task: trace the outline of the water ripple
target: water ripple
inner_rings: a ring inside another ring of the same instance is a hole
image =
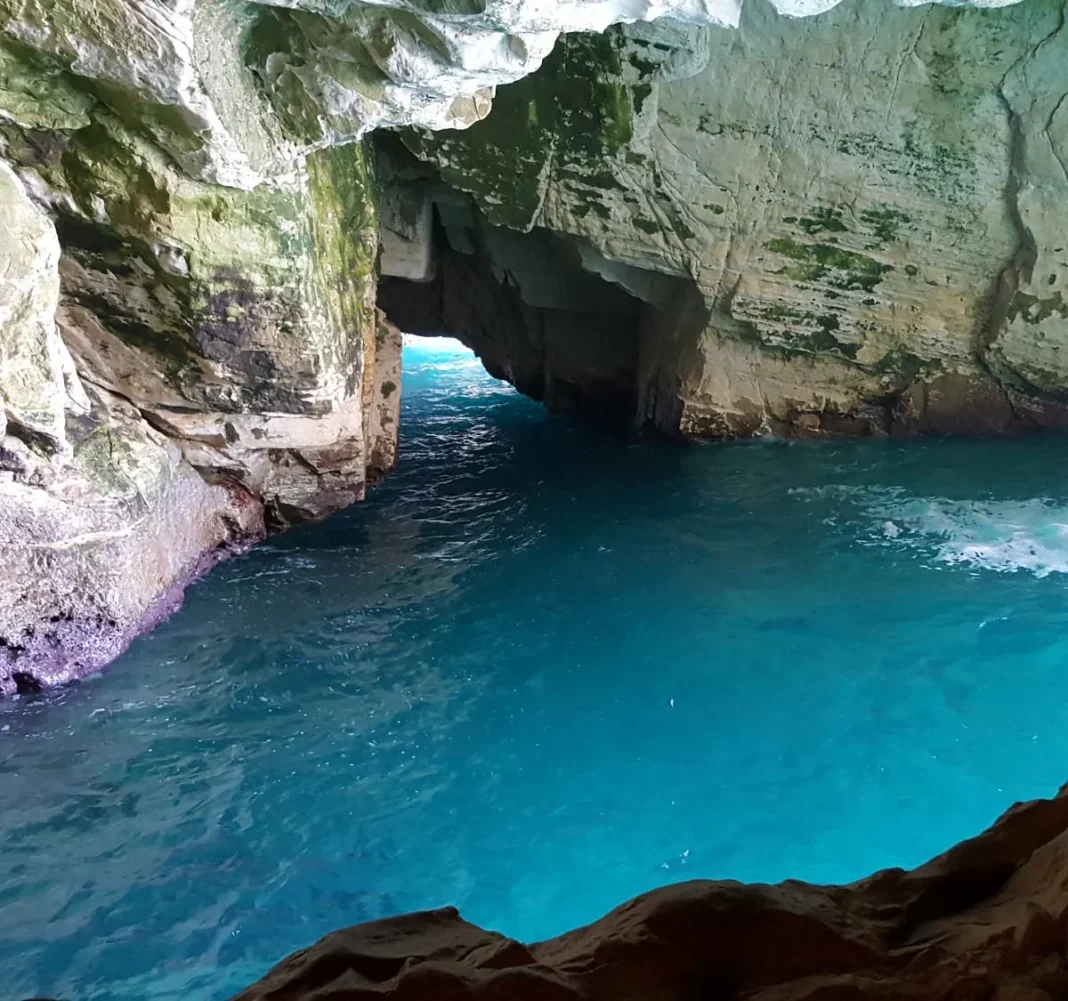
[[[401,468],[361,506],[275,539],[193,587],[183,610],[103,675],[75,688],[0,703],[0,996],[62,996],[81,1001],[222,1001],[286,953],[339,926],[404,910],[455,903],[472,919],[532,939],[590,920],[621,900],[666,880],[696,878],[849,880],[885,864],[911,865],[985,825],[1011,800],[1054,791],[1068,761],[1068,610],[1063,597],[1068,497],[1058,481],[1061,441],[779,443],[689,448],[642,442],[559,421],[486,376],[473,358],[446,342],[416,344],[406,360]]]

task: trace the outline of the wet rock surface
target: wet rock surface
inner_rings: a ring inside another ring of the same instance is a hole
[[[354,1001],[361,998],[450,999],[472,998],[691,1001],[699,998],[792,1001],[803,999],[995,999],[999,1001],[1045,1001],[1068,994],[1068,891],[1068,794],[1012,807],[991,829],[911,872],[888,870],[849,886],[815,886],[793,881],[773,886],[697,881],[658,889],[621,906],[596,923],[530,947],[468,924],[452,909],[403,916],[339,931],[284,961],[234,1001]]]
[[[464,337],[495,373],[550,406],[700,439],[760,435],[991,433],[1068,425],[1064,240],[1068,152],[1068,38],[1063,0],[904,9],[880,0],[728,0],[411,2],[171,0],[0,0],[0,554],[23,599],[0,598],[5,689],[75,677],[117,653],[188,574],[262,532],[324,517],[357,500],[395,462],[401,343],[378,309],[401,326]],[[96,655],[50,618],[85,621]]]
[[[244,191],[191,179],[112,114],[98,108],[93,122],[43,142],[36,130],[1,124],[11,164],[0,177],[6,274],[0,295],[0,400],[0,555],[8,585],[0,596],[0,694],[68,681],[101,668],[179,603],[183,585],[219,560],[263,538],[265,530],[321,518],[364,497],[367,483],[392,467],[396,450],[400,336],[379,318],[374,305],[375,216],[361,149],[328,150],[308,158],[285,183]]]

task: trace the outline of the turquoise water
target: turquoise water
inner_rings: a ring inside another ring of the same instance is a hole
[[[1068,775],[1068,503],[1063,440],[774,443],[690,447],[630,441],[553,418],[489,377],[449,341],[408,348],[401,469],[366,502],[323,525],[297,530],[218,570],[190,591],[185,608],[102,676],[66,690],[0,703],[0,1001],[43,994],[75,1001],[222,1001],[287,953],[340,926],[410,909],[454,903],[471,919],[526,939],[545,937],[596,917],[631,894],[687,877],[846,881],[887,865],[913,865],[984,826],[1015,799],[1051,794]]]

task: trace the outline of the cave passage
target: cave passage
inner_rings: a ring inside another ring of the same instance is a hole
[[[841,882],[889,865],[911,866],[984,827],[1011,801],[1054,792],[1068,757],[1068,633],[1064,599],[1068,557],[1068,494],[1054,479],[1063,446],[1058,440],[792,443],[681,447],[644,442],[554,416],[494,378],[455,340],[409,340],[406,355],[400,468],[361,505],[274,539],[191,588],[185,608],[93,681],[0,702],[0,802],[19,805],[0,814],[0,966],[4,996],[121,1001],[223,1001],[291,951],[349,923],[451,903],[470,919],[528,941],[590,921],[639,891],[690,877]]]
[[[483,224],[470,227],[462,251],[454,248],[435,215],[433,261],[428,274],[417,279],[386,275],[379,283],[377,301],[389,319],[400,328],[418,335],[455,337],[476,352],[489,372],[553,411],[592,418],[617,427],[637,423],[641,332],[652,309],[620,286],[582,268],[572,245],[545,231],[521,234]]]
[[[608,258],[589,241],[538,227],[520,231],[491,223],[469,195],[449,185],[388,135],[377,139],[380,171],[390,179],[382,186],[380,276],[375,301],[392,323],[413,335],[455,337],[476,353],[492,376],[506,381],[553,412],[577,416],[611,427],[680,433],[682,358],[691,360],[710,315],[692,277],[655,272]]]

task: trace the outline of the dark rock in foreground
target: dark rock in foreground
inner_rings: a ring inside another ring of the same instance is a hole
[[[1068,923],[1068,786],[1057,798],[1013,806],[992,828],[913,871],[886,870],[853,885],[825,887],[790,881],[777,886],[698,881],[663,888],[634,899],[588,927],[528,947],[463,921],[454,908],[409,915],[338,931],[284,961],[234,1001],[311,1001],[508,999],[512,1001],[717,1001],[738,998],[780,1001],[870,998],[1032,1001],[1068,997],[1066,930]]]

